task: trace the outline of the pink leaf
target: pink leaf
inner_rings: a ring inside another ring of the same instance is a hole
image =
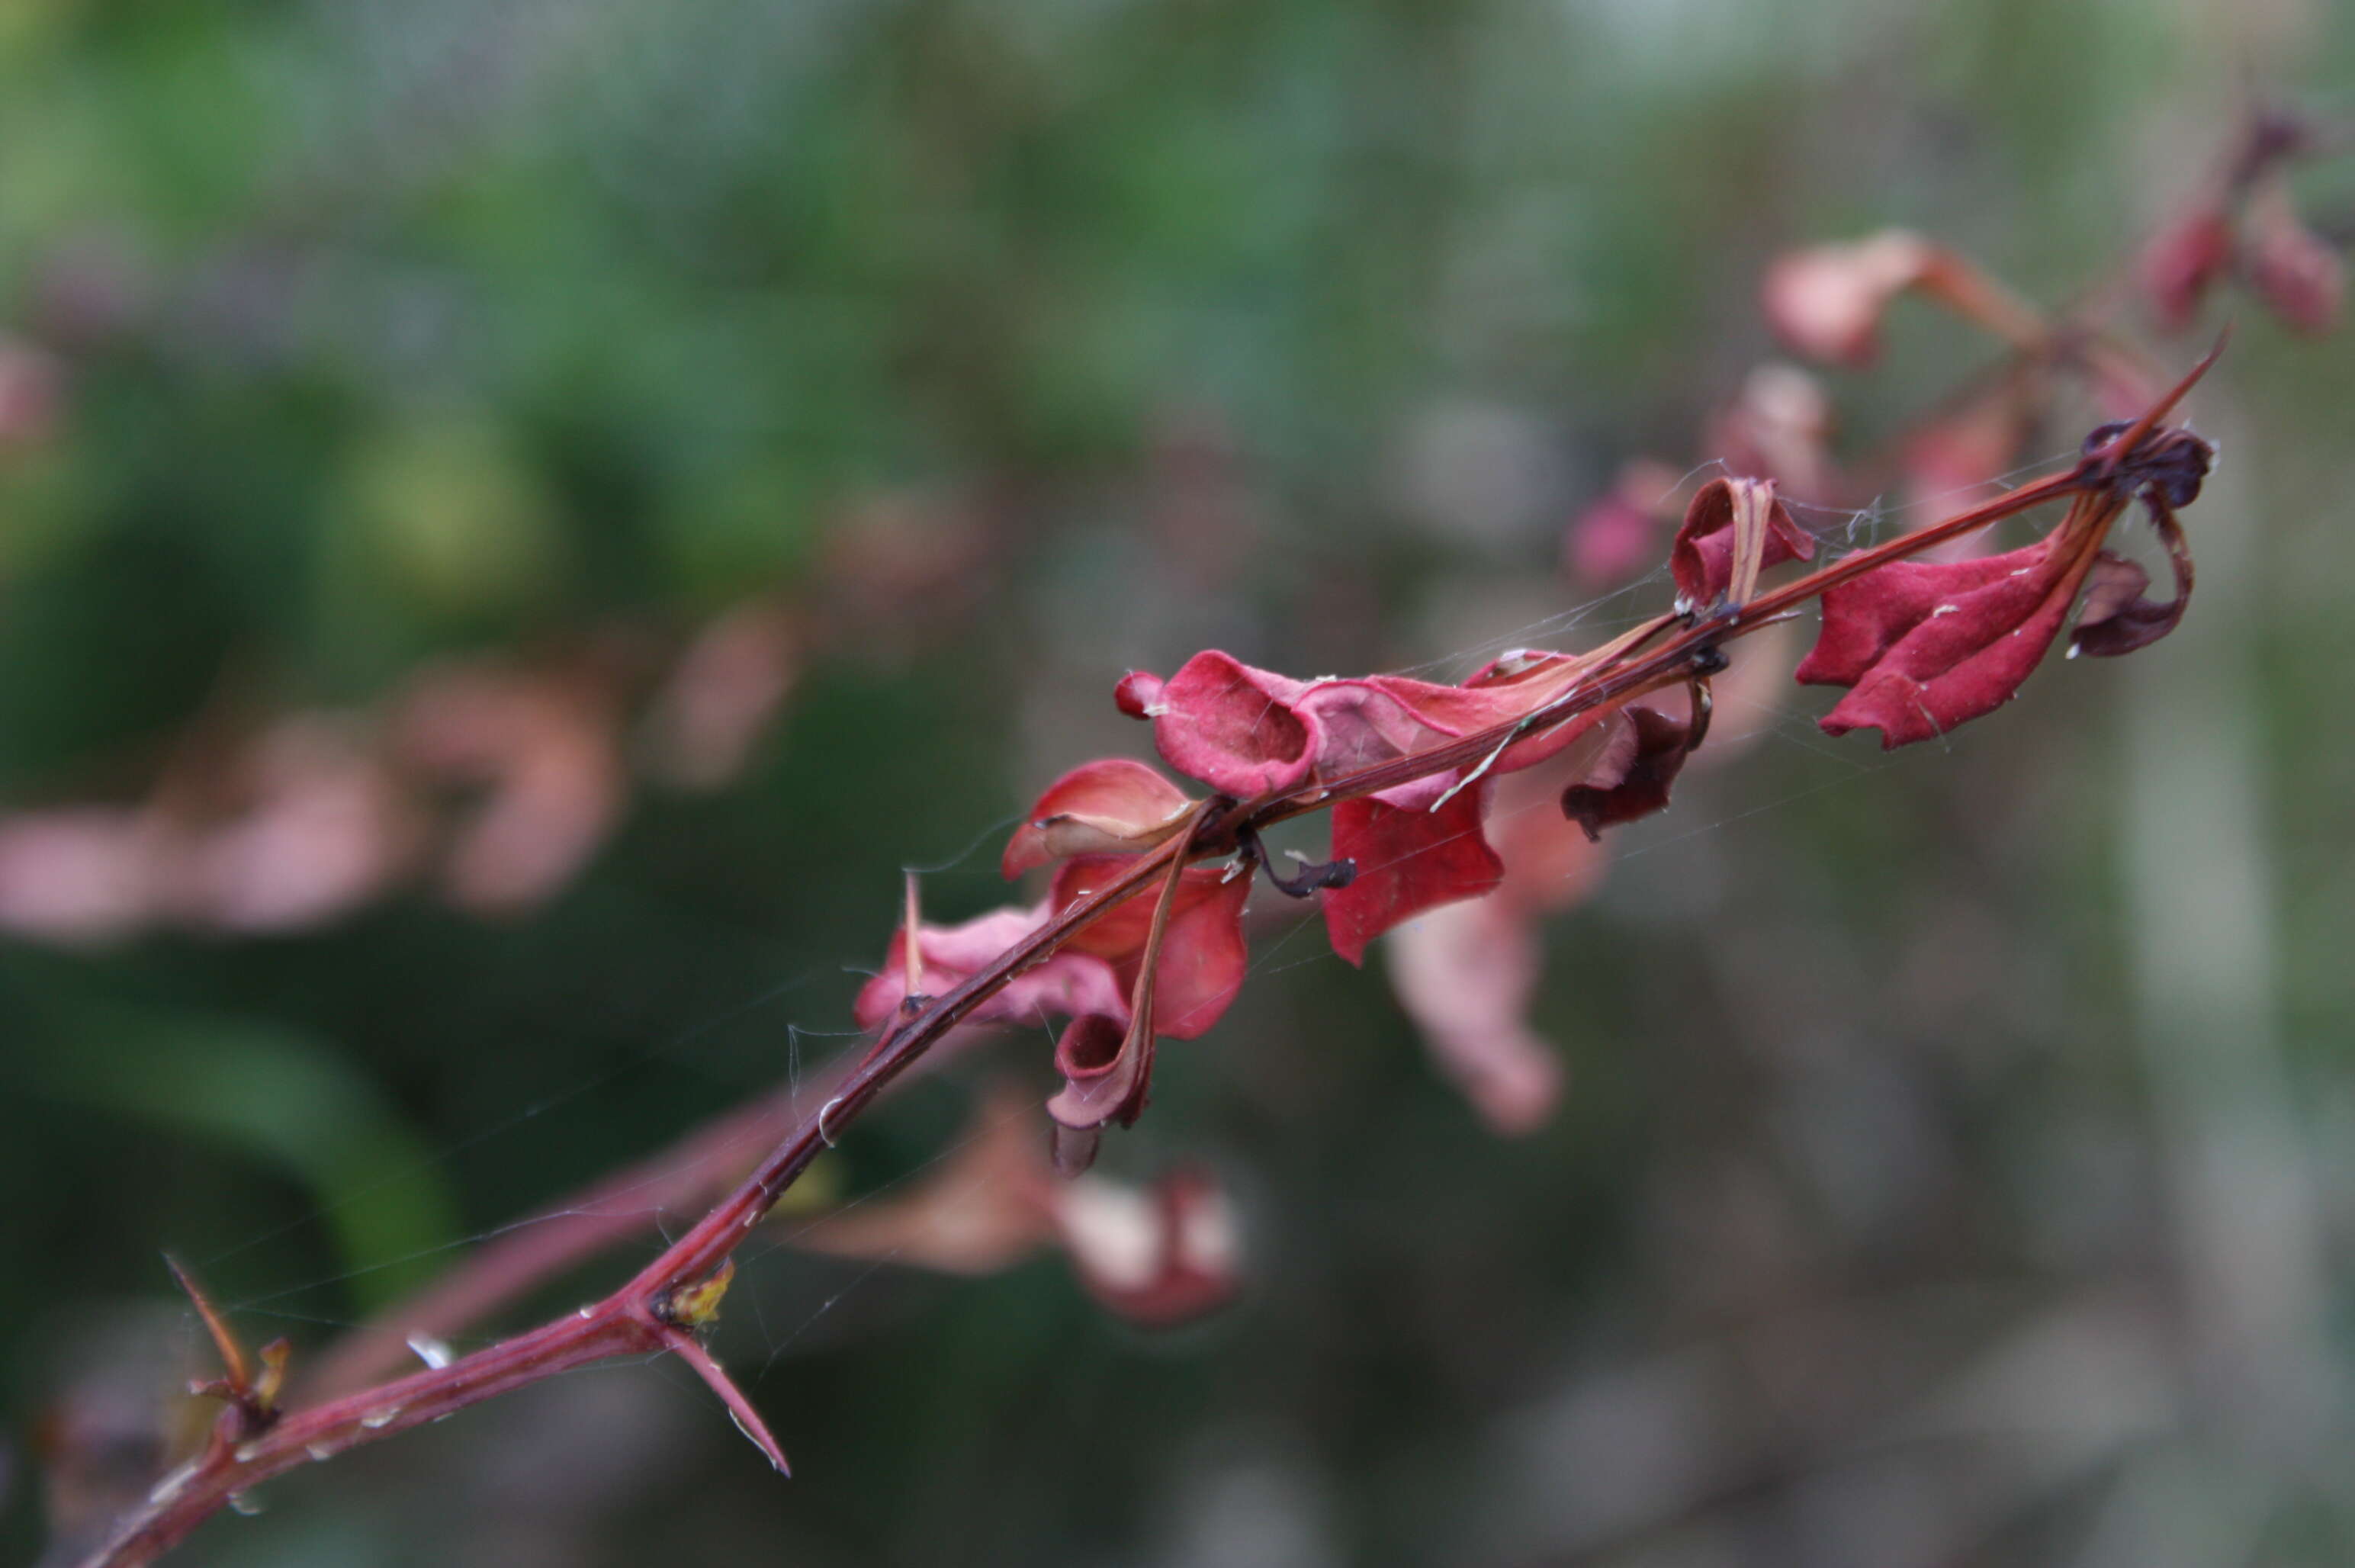
[[[953,1274],[985,1275],[1010,1267],[1058,1237],[1050,1200],[1053,1182],[1047,1172],[1035,1122],[1026,1115],[1027,1096],[993,1091],[975,1106],[966,1138],[911,1183],[822,1215],[795,1230],[790,1240],[797,1248],[833,1255],[880,1259]]]
[[[1892,299],[1923,280],[1936,256],[1934,249],[1915,233],[1891,229],[1856,242],[1819,246],[1786,254],[1771,264],[1762,286],[1763,305],[1771,328],[1796,351],[1819,360],[1851,365],[1866,364],[1877,355],[1879,324]]]
[[[1293,706],[1307,684],[1241,664],[1220,651],[1199,653],[1137,708],[1154,717],[1156,746],[1173,767],[1220,790],[1247,800],[1289,788],[1305,779],[1316,755],[1318,736]],[[1124,703],[1148,690],[1134,673],[1122,683]]]
[[[2159,231],[2143,250],[2137,267],[2140,287],[2155,318],[2165,331],[2180,331],[2191,325],[2208,291],[2231,267],[2234,247],[2231,219],[2222,202],[2211,195]]]
[[[1663,506],[1678,485],[1678,472],[1654,459],[1636,459],[1622,466],[1610,492],[1589,505],[1567,528],[1561,542],[1562,564],[1572,579],[1595,592],[1618,586],[1639,575],[1655,562],[1655,538],[1663,521]]]
[[[1117,709],[1130,718],[1141,720],[1153,718],[1161,705],[1164,682],[1157,677],[1145,671],[1131,670],[1116,684],[1114,697]]]
[[[1512,1136],[1530,1132],[1549,1116],[1560,1096],[1563,1072],[1553,1048],[1529,1027],[1524,1017],[1540,974],[1540,942],[1530,912],[1499,896],[1435,910],[1391,934],[1388,969],[1400,1002],[1420,1029],[1433,1057],[1495,1130]]]
[[[1132,852],[1152,847],[1177,830],[1192,801],[1174,784],[1145,764],[1127,759],[1103,759],[1080,765],[1052,784],[1033,806],[1029,818],[1012,837],[1002,858],[1001,871],[1008,880],[1049,861],[1082,853]]]

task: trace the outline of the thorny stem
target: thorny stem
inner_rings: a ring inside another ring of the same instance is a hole
[[[169,1477],[85,1560],[82,1568],[132,1568],[155,1561],[238,1494],[289,1469],[432,1422],[514,1389],[613,1357],[678,1349],[679,1328],[666,1316],[680,1289],[714,1278],[749,1232],[836,1136],[951,1029],[1018,976],[1050,958],[1086,927],[1184,862],[1220,857],[1272,824],[1469,764],[1589,712],[1713,667],[1719,645],[1783,617],[1808,600],[1888,564],[2065,496],[2086,496],[2123,508],[2134,486],[2130,461],[2222,349],[2222,343],[2135,425],[2071,466],[1934,526],[1851,555],[1757,597],[1694,616],[1661,615],[1620,642],[1615,661],[1523,716],[1421,752],[1255,801],[1206,809],[1197,827],[1135,858],[1115,878],[1081,898],[943,996],[898,1014],[815,1114],[806,1115],[698,1222],[613,1295],[567,1316],[448,1363],[285,1414],[266,1431],[241,1443],[220,1438]]]

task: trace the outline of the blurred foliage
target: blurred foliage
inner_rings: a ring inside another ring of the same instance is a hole
[[[1550,576],[1559,528],[1635,453],[1700,461],[1704,420],[1766,353],[1754,283],[1777,249],[1894,222],[1923,228],[2049,300],[2102,276],[2200,176],[2256,80],[2340,114],[2355,109],[2355,32],[2344,7],[2079,0],[1540,6],[1494,0],[254,1],[29,0],[0,9],[0,333],[54,373],[48,400],[0,435],[0,802],[137,801],[254,706],[387,705],[435,657],[559,658],[619,629],[680,638],[730,604],[776,594],[815,626],[790,702],[733,786],[709,796],[638,792],[583,871],[538,907],[483,918],[417,885],[323,925],[257,936],[172,930],[84,949],[0,944],[0,1308],[15,1480],[0,1540],[26,1558],[40,1537],[31,1430],[115,1302],[166,1298],[160,1248],[190,1260],[253,1334],[314,1345],[489,1230],[641,1156],[829,1048],[916,863],[938,918],[998,902],[995,830],[1061,766],[1145,741],[1110,713],[1110,680],[1211,644],[1289,670],[1405,667],[1507,636],[1582,596]],[[2214,398],[2232,475],[2190,518],[2208,597],[2144,668],[2048,669],[2014,709],[1892,763],[1772,712],[1768,742],[1629,842],[1603,899],[1559,923],[1540,1021],[1573,1064],[1564,1113],[1526,1141],[1491,1136],[1422,1061],[1384,987],[1274,934],[1233,1018],[1166,1058],[1152,1116],[1108,1157],[1134,1172],[1207,1151],[1248,1197],[1257,1285],[1215,1325],[1152,1341],[1112,1325],[1051,1265],[968,1283],[769,1253],[748,1260],[722,1335],[802,1471],[780,1488],[698,1392],[659,1366],[574,1378],[269,1488],[270,1517],[208,1525],[189,1563],[780,1561],[834,1563],[2329,1563],[2347,1560],[2354,983],[2344,959],[2355,741],[2335,719],[2355,662],[2355,555],[2342,525],[2355,357],[2247,322]],[[1902,314],[1879,370],[1829,380],[1861,450],[1988,357],[1949,324]],[[921,1168],[958,1128],[966,1068],[875,1119],[836,1175],[861,1191]],[[2193,1001],[2153,1008],[2154,907],[2221,936],[2183,961]],[[2237,816],[2176,826],[2134,790],[2156,754]],[[2168,1020],[2240,997],[2231,1047],[2168,1066]],[[893,597],[847,565],[885,542],[953,579]],[[2280,1288],[2249,1296],[2214,1245],[2238,1227]],[[2317,211],[2355,201],[2345,164],[2314,176]],[[638,1253],[542,1294],[564,1307]],[[993,1050],[1045,1088],[1043,1050]]]

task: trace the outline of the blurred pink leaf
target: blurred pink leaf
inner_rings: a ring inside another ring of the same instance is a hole
[[[593,854],[617,819],[627,795],[612,705],[588,677],[480,664],[442,667],[421,673],[402,699],[394,720],[398,754],[410,767],[435,778],[480,788],[483,794],[464,813],[444,857],[442,880],[453,901],[479,912],[511,912],[535,906],[562,887]]]
[[[124,807],[77,806],[21,814],[0,822],[0,927],[52,942],[69,944],[98,944],[123,940],[137,933],[153,918],[168,881],[164,859],[171,850],[169,836],[148,813]]]
[[[740,775],[753,747],[790,692],[799,669],[796,624],[787,610],[762,598],[735,606],[704,627],[687,646],[652,700],[645,723],[643,753],[649,773],[676,787],[703,791],[722,787]]]

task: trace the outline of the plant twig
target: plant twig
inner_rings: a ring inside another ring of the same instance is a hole
[[[621,1287],[597,1303],[460,1359],[280,1415],[267,1429],[239,1442],[218,1442],[170,1476],[86,1559],[83,1568],[131,1568],[154,1561],[239,1493],[283,1472],[432,1421],[508,1391],[615,1356],[666,1351],[682,1356],[723,1397],[736,1420],[782,1469],[783,1452],[751,1408],[692,1337],[679,1303],[713,1298],[736,1248],[816,1156],[936,1042],[1019,976],[1051,957],[1092,923],[1187,863],[1225,855],[1271,824],[1473,763],[1496,750],[1648,690],[1688,681],[1699,659],[1841,583],[2057,498],[2080,495],[2122,509],[2130,496],[2133,456],[2215,357],[2213,353],[2137,424],[2061,471],[1933,527],[1853,555],[1705,618],[1664,616],[1621,642],[1612,663],[1528,713],[1423,752],[1251,802],[1206,802],[1195,828],[1135,856],[1103,885],[1086,893],[944,995],[905,1002],[814,1114],[796,1115],[781,1139],[699,1221]],[[699,1133],[680,1154],[648,1165],[635,1188],[626,1179],[604,1190],[639,1200],[606,1221],[581,1225],[536,1250],[518,1245],[469,1286],[433,1304],[441,1329],[642,1222],[646,1188],[675,1180],[687,1189],[709,1181],[725,1151],[776,1122],[773,1101]],[[378,1367],[374,1351],[355,1351],[331,1368],[330,1383]]]

